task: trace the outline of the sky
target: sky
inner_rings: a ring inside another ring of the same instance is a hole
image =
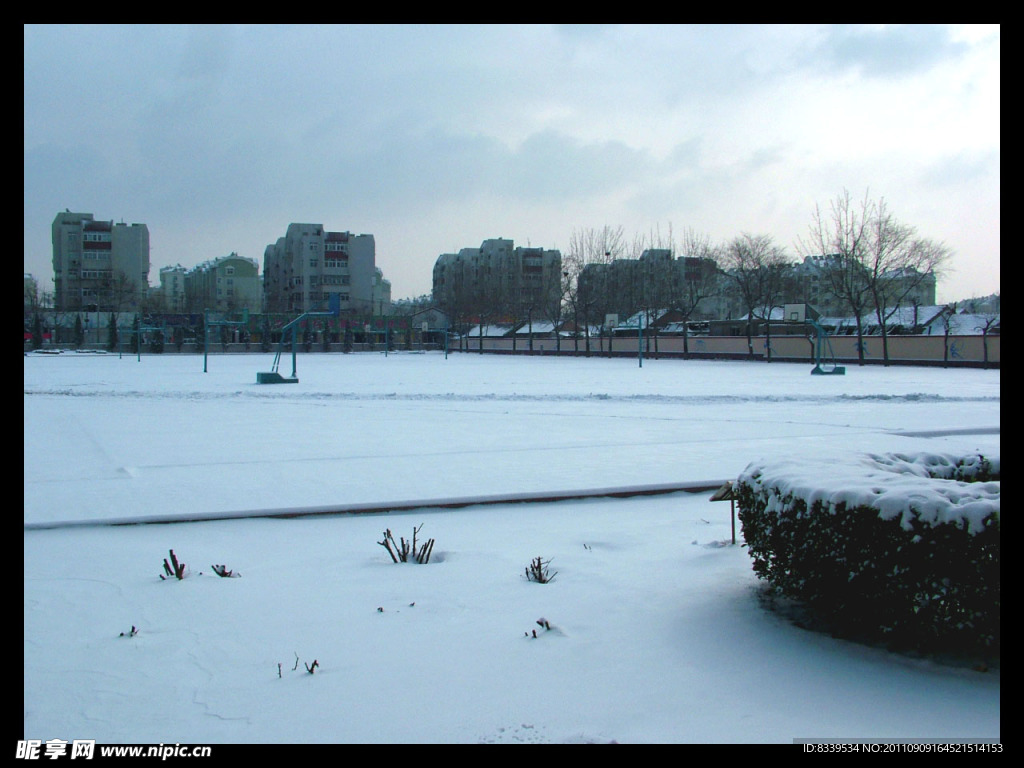
[[[883,517],[897,509],[956,524],[999,509],[999,484],[925,479],[921,468],[982,455],[999,464],[1000,370],[858,365],[842,376],[811,376],[809,365],[754,362],[559,358],[428,352],[300,354],[297,384],[258,385],[255,372],[269,369],[271,354],[209,354],[176,354],[129,356],[67,352],[24,357],[24,740],[94,739],[102,744],[365,743],[793,743],[794,739],[999,739],[1002,733],[999,659],[908,656],[803,629],[764,603],[739,521],[734,544],[730,503],[710,501],[711,492],[627,496],[639,490],[724,483],[752,470],[805,497],[876,503]],[[380,543],[384,530],[409,538],[435,542],[428,563],[394,563]],[[280,517],[281,513],[360,507],[391,509],[385,513]],[[184,579],[160,579],[170,548],[188,568]],[[530,582],[525,569],[537,556],[548,562],[549,584]],[[535,503],[495,503],[445,508],[442,503],[496,498],[533,498]],[[567,492],[594,496],[547,504],[536,499]],[[225,565],[237,578],[213,576],[212,565]],[[388,502],[419,501],[405,512]]]
[[[837,26],[833,25],[525,25],[243,25],[239,26],[29,25],[24,28],[25,168],[25,271],[52,280],[50,226],[58,211],[89,212],[98,219],[145,223],[151,232],[151,285],[164,265],[189,267],[233,252],[259,261],[293,221],[375,236],[377,261],[397,300],[429,293],[436,257],[501,236],[525,245],[566,250],[574,232],[621,226],[627,237],[674,238],[688,228],[721,243],[745,233],[768,234],[796,260],[814,214],[847,190],[855,198],[884,199],[897,219],[954,252],[936,292],[940,303],[999,292],[1000,30],[998,25]]]

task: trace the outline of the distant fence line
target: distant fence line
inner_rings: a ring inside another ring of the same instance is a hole
[[[684,341],[681,336],[644,336],[640,344],[644,358],[671,358],[755,360],[767,360],[769,342],[771,361],[815,363],[815,341],[802,336],[755,336],[751,338],[752,351],[748,349],[746,336],[695,336],[688,339],[688,353],[684,353]],[[889,364],[938,365],[999,368],[1000,364],[1000,335],[989,335],[986,341],[981,335],[915,336],[888,336]],[[620,336],[610,337],[590,337],[588,351],[584,339],[563,339],[559,346],[554,338],[534,338],[531,350],[529,340],[522,336],[514,340],[506,337],[467,337],[461,340],[461,351],[527,354],[558,354],[621,357],[639,357],[638,337]],[[885,363],[881,336],[865,336],[859,342],[856,336],[830,336],[829,340],[836,362],[847,365],[859,363],[858,344],[863,343],[865,364]]]
[[[984,340],[981,335],[919,336],[889,336],[889,364],[961,367],[1000,367],[1000,335],[992,335],[987,338],[987,360]],[[562,339],[560,345],[551,337],[533,338],[532,347],[528,338],[486,337],[470,337],[449,340],[448,352],[536,355],[639,357],[637,337],[590,337],[588,351],[586,340]],[[746,337],[700,336],[689,338],[689,354],[683,352],[683,338],[676,336],[648,336],[642,340],[642,356],[647,359],[681,359],[767,360],[767,339],[763,336],[752,337],[753,353],[748,350]],[[814,364],[815,352],[813,341],[801,336],[771,336],[771,361]],[[385,352],[384,343],[332,343],[326,346],[320,341],[312,343],[307,353],[303,342],[296,345],[299,354]],[[836,362],[844,365],[859,364],[858,339],[854,336],[832,336],[830,341]],[[211,340],[207,354],[256,353],[270,354],[277,351],[277,343],[266,352],[259,343],[225,343]],[[884,364],[881,336],[863,337],[865,364]],[[442,344],[423,342],[410,345],[397,341],[389,349],[395,352],[437,351],[444,348]],[[191,342],[184,342],[180,349],[172,342],[165,342],[162,354],[201,354],[203,350]],[[72,349],[73,344],[46,344],[47,349]],[[86,344],[85,349],[105,349],[105,344]],[[145,343],[141,353],[152,354]]]

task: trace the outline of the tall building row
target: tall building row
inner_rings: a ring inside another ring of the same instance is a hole
[[[390,284],[376,264],[374,235],[325,230],[322,224],[291,223],[284,236],[265,248],[262,276],[257,260],[233,254],[205,261],[189,269],[178,264],[160,269],[158,286],[149,288],[150,253],[149,229],[146,225],[96,221],[92,213],[75,213],[68,210],[57,214],[52,226],[54,306],[61,311],[138,312],[149,298],[149,306],[158,311],[196,313],[204,310],[297,313],[338,308],[343,314],[376,315],[389,313],[391,304]]]

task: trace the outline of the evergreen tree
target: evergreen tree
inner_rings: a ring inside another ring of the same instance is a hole
[[[195,330],[195,336],[196,352],[205,352],[205,316],[201,313],[199,316],[198,323]]]
[[[118,340],[117,318],[116,313],[111,312],[108,325],[108,343],[107,347],[108,351],[115,351],[118,347]]]
[[[271,348],[271,336],[269,318],[266,314],[263,318],[261,334],[261,340],[260,344],[262,352],[269,352]]]
[[[73,341],[75,349],[80,349],[83,345],[85,341],[85,334],[81,315],[76,315]]]
[[[36,312],[33,319],[32,344],[31,345],[33,350],[41,349],[42,345],[42,322],[40,314]]]
[[[133,321],[132,331],[130,341],[130,350],[132,354],[137,354],[140,352],[141,334],[141,320],[140,315],[136,314]]]
[[[353,336],[350,324],[346,321],[345,323],[343,341],[343,352],[350,353],[353,347]]]

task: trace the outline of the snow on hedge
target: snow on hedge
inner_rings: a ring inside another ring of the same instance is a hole
[[[999,515],[1000,482],[987,479],[999,475],[999,456],[961,455],[934,453],[903,454],[879,454],[764,459],[750,463],[737,480],[768,496],[766,511],[771,512],[781,511],[789,497],[804,499],[809,510],[816,500],[831,510],[837,505],[870,507],[878,510],[881,518],[887,520],[899,517],[903,529],[912,530],[914,520],[931,525],[950,523],[965,527],[972,535],[982,530],[986,518]]]

